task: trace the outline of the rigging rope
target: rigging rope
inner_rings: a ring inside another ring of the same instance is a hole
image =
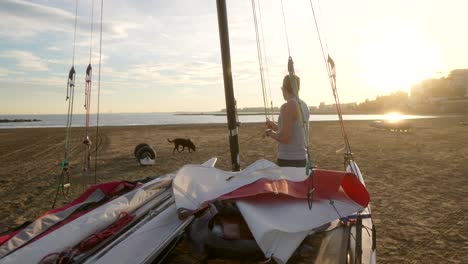
[[[351,149],[345,128],[342,115],[341,106],[339,99],[338,92],[336,84],[336,71],[335,64],[333,60],[330,55],[326,56],[325,53],[322,40],[317,21],[315,12],[312,1],[309,0],[311,8],[313,15],[315,25],[321,47],[322,55],[326,68],[335,101],[335,104],[339,118],[341,131],[343,138],[345,142],[346,152],[346,156],[352,157]],[[328,50],[328,44],[327,47]]]
[[[265,86],[264,76],[263,67],[263,63],[261,49],[259,35],[257,19],[256,12],[255,4],[255,0],[251,0],[253,16],[254,20],[255,29],[256,37],[257,51],[259,66],[262,89],[265,117],[266,121],[268,121],[268,104],[266,96],[267,96]]]
[[[258,0],[258,4],[259,18],[261,32],[263,49],[264,50],[265,64],[265,69],[267,77],[269,94],[268,94],[270,101],[270,107],[271,119],[273,122],[275,121],[274,116],[274,111],[272,97],[270,82],[270,78],[269,71],[268,62],[267,57],[268,59],[265,42],[265,37],[263,29],[262,17],[261,10],[262,10],[261,5],[261,0]]]
[[[83,139],[83,143],[85,146],[83,167],[83,171],[87,171],[90,166],[90,149],[91,141],[89,137],[90,112],[91,102],[92,73],[91,58],[92,60],[92,41],[94,18],[94,0],[92,0],[91,16],[90,35],[89,63],[86,70],[85,85],[85,104],[84,106],[86,110],[86,126],[85,135]],[[87,182],[85,180],[83,174],[83,190]]]
[[[326,33],[325,31],[325,35],[324,37],[325,41],[325,45],[327,54],[329,54],[329,50],[328,46],[327,42],[328,44]],[[320,0],[318,0],[319,14],[321,18],[322,16],[320,15],[322,15],[320,3]],[[323,22],[323,19],[322,20]],[[326,26],[325,27],[326,29]]]
[[[304,119],[304,115],[302,107],[300,98],[298,93],[299,89],[298,84],[293,77],[295,76],[294,63],[291,55],[288,37],[287,31],[286,20],[284,9],[283,1],[281,0],[281,4],[285,33],[286,38],[289,57],[288,60],[288,68],[290,84],[294,95],[297,98],[296,103],[296,107],[299,121],[302,127],[302,131],[304,142],[304,146],[306,154],[306,168],[305,174],[312,176],[314,175],[309,173],[312,167],[312,164],[309,147],[308,140],[309,135],[308,126]],[[313,192],[313,183],[310,191]]]
[[[329,78],[335,101],[336,108],[340,123],[341,131],[345,144],[346,151],[344,155],[345,168],[350,165],[352,173],[356,173],[354,166],[353,158],[351,148],[344,125],[341,108],[341,104],[339,99],[337,87],[336,82],[336,72],[335,63],[329,54],[326,58],[317,21],[313,5],[311,0],[309,0],[313,15],[315,24],[321,47],[322,54]],[[357,212],[358,217],[357,219],[355,228],[356,232],[356,237],[351,232],[351,236],[355,243],[355,252],[354,263],[362,263],[362,229],[363,227],[361,215],[362,215],[362,211]],[[375,251],[375,247],[376,235],[375,226],[371,217],[372,229],[373,248]],[[367,208],[370,214],[371,213],[369,205]],[[361,181],[362,181],[361,176],[356,175]],[[328,45],[326,45],[327,49],[328,51]],[[336,210],[334,204],[332,204],[335,209]]]
[[[283,17],[284,27],[286,39],[287,44],[288,52],[289,57],[291,57],[290,47],[289,42],[287,30],[285,14],[284,9],[283,0],[281,0],[282,15]]]
[[[93,32],[94,14],[94,0],[92,0],[91,13],[91,17],[90,34],[90,41],[89,58],[89,64],[91,64],[92,54],[92,50],[93,36]]]
[[[76,1],[75,8],[75,15],[74,28],[74,32],[73,47],[72,60],[72,64],[74,67],[75,54],[76,42],[77,20],[78,5],[78,1]]]
[[[296,103],[296,107],[299,121],[302,127],[303,136],[304,142],[304,146],[306,154],[306,175],[309,175],[312,164],[309,146],[308,141],[309,136],[308,125],[304,119],[304,115],[298,91],[299,91],[298,83],[295,80],[295,76],[294,63],[292,57],[289,57],[288,62],[288,68],[290,84],[294,95],[297,98]]]
[[[69,160],[70,156],[69,153],[71,133],[71,128],[73,116],[74,94],[76,72],[74,68],[75,53],[76,43],[77,20],[78,6],[78,0],[76,0],[75,5],[75,12],[74,33],[73,44],[72,61],[72,65],[70,70],[68,74],[67,82],[66,97],[66,101],[68,101],[68,106],[66,126],[66,133],[64,151],[64,157],[61,163],[61,174],[58,176],[57,181],[58,182],[54,199],[52,206],[54,209],[59,193],[61,192],[63,196],[67,196],[70,189],[64,190],[70,186],[70,181]]]
[[[97,141],[99,134],[99,126],[100,106],[100,95],[101,81],[101,77],[102,47],[102,35],[103,7],[103,1],[105,0],[101,0],[101,7],[100,28],[100,34],[99,59],[98,80],[97,111],[96,135],[95,137]],[[95,153],[94,182],[96,185],[97,181],[97,174],[98,154],[98,144],[96,144]]]

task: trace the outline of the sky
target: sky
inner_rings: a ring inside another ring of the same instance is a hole
[[[102,43],[100,37],[101,0],[0,0],[0,9],[0,115],[21,114],[66,114],[68,103],[65,99],[68,73],[73,63],[77,72],[76,79],[74,113],[84,113],[85,70],[90,61],[93,67],[91,112],[97,112],[98,84],[100,78],[100,113],[158,112],[194,112],[215,111],[225,108],[225,104],[217,17],[215,0],[108,0],[103,2],[102,19]],[[313,107],[321,102],[332,103],[333,97],[326,70],[322,51],[332,56],[336,64],[338,92],[342,103],[359,102],[400,90],[409,91],[411,85],[428,78],[440,78],[451,70],[468,68],[468,34],[467,19],[468,1],[462,0],[398,0],[386,1],[364,0],[283,0],[284,19],[280,0],[255,0],[257,20],[261,26],[259,30],[264,64],[265,88],[275,107],[284,103],[280,88],[283,76],[287,73],[287,59],[290,54],[295,62],[296,73],[301,79],[300,97]],[[253,12],[251,0],[226,0],[228,16],[234,91],[238,107],[262,107],[263,101]],[[320,41],[314,21],[311,5],[313,5],[320,34]],[[75,40],[75,10],[77,10],[76,36]],[[101,56],[101,74],[97,73]]]

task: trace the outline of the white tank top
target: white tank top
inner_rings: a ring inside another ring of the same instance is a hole
[[[299,118],[293,122],[291,137],[288,144],[278,143],[278,159],[291,160],[302,160],[306,159],[306,155],[303,132],[303,127],[300,122],[300,118]],[[309,110],[307,105],[304,101],[300,100],[303,115],[303,119],[305,123],[306,133],[306,138],[308,138],[309,124],[309,119],[310,115]],[[278,121],[279,130],[281,131],[282,125],[282,118],[280,114]],[[297,102],[297,97],[293,97],[287,101],[289,102],[292,101],[295,103]]]

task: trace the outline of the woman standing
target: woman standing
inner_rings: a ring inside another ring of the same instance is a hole
[[[282,91],[284,99],[286,102],[281,106],[278,120],[278,124],[268,120],[266,123],[266,135],[272,138],[278,142],[278,147],[277,164],[282,167],[306,167],[306,154],[304,138],[308,138],[309,124],[309,110],[307,104],[298,98],[300,83],[300,78],[295,75],[286,75],[283,80]],[[300,114],[303,114],[304,126],[301,122]],[[296,85],[291,85],[294,81]],[[297,91],[294,91],[295,87],[297,87]]]

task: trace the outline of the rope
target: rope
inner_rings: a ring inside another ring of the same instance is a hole
[[[336,79],[335,66],[334,62],[330,56],[331,55],[326,56],[325,53],[322,40],[317,21],[315,12],[312,1],[309,0],[314,20],[315,26],[318,36],[321,48],[322,55],[326,68],[329,78],[330,83],[333,93],[338,116],[339,118],[340,126],[342,135],[345,142],[346,150],[346,155],[351,155],[351,149],[345,128],[342,115],[341,106],[339,99],[338,92],[336,85]]]
[[[102,29],[103,9],[103,1],[105,0],[101,0],[101,8],[100,29],[100,40],[99,55],[99,59],[98,80],[98,88],[97,109],[97,119],[96,130],[96,134],[95,138],[97,139],[99,134],[99,127],[100,107],[100,97],[101,79],[101,75],[102,55]],[[95,155],[95,159],[94,178],[94,182],[96,185],[97,181],[97,174],[98,154],[98,146],[96,143]]]
[[[302,126],[302,131],[304,142],[304,146],[306,154],[306,175],[309,175],[310,170],[312,166],[311,158],[308,141],[308,124],[306,124],[302,107],[300,98],[298,92],[297,82],[292,80],[294,75],[295,77],[294,63],[292,57],[289,57],[288,62],[288,69],[290,82],[294,96],[298,99],[296,101],[296,106],[299,117],[298,117],[300,122]]]
[[[92,52],[92,45],[93,37],[92,39],[93,33],[94,16],[94,0],[92,0],[91,20],[90,31],[90,43],[89,60],[89,64],[91,64]]]
[[[58,184],[52,207],[54,207],[60,191],[61,190],[64,197],[68,194],[68,190],[65,194],[65,176],[68,184],[70,179],[69,166],[69,153],[71,133],[71,128],[73,117],[74,94],[75,82],[76,73],[74,67],[76,40],[77,18],[78,0],[75,3],[75,12],[74,35],[73,45],[72,60],[72,65],[70,70],[68,74],[67,82],[66,95],[66,101],[68,101],[68,105],[66,127],[66,133],[64,151],[64,157],[61,163],[61,173],[57,180]]]
[[[83,141],[85,147],[83,165],[83,171],[87,171],[90,166],[90,149],[91,141],[89,138],[90,112],[91,102],[92,74],[92,67],[91,63],[92,55],[92,40],[94,21],[94,0],[92,0],[92,6],[90,32],[90,41],[89,58],[89,62],[88,66],[86,70],[85,87],[85,104],[84,106],[86,110],[86,126],[85,135]],[[83,174],[82,181],[82,186],[84,191],[86,182]]]
[[[270,107],[271,119],[274,123],[275,119],[274,118],[274,113],[272,95],[271,90],[270,79],[268,63],[267,57],[268,58],[266,49],[265,40],[265,36],[263,30],[261,9],[261,2],[262,1],[258,0],[258,5],[259,17],[262,40],[263,47],[265,60],[265,69],[267,76],[269,94],[268,95],[270,99]]]
[[[268,121],[268,115],[267,111],[268,107],[268,102],[267,102],[265,85],[263,69],[263,63],[261,49],[259,35],[257,19],[256,12],[255,4],[255,0],[251,0],[253,16],[254,20],[255,30],[256,36],[257,52],[259,65],[261,81],[263,98],[265,117],[266,121]]]
[[[78,0],[76,0],[75,9],[75,16],[74,29],[74,33],[73,48],[72,65],[74,65],[75,54],[76,40],[76,36],[77,20],[78,4]]]
[[[328,44],[326,33],[325,31],[325,38],[324,36],[325,41],[325,45],[327,53],[328,54],[329,54],[329,50],[328,46],[327,42]],[[322,17],[321,15],[323,14],[322,10],[321,9],[320,0],[316,1],[318,2],[319,12],[319,16]],[[323,22],[323,19],[322,20]],[[325,27],[326,29],[326,26]]]
[[[293,95],[297,97],[296,104],[297,111],[299,115],[299,120],[302,125],[302,130],[303,134],[304,144],[306,155],[306,175],[309,175],[310,170],[312,166],[310,156],[308,141],[308,124],[306,125],[304,119],[301,103],[300,96],[299,98],[297,83],[293,80],[293,76],[295,76],[294,63],[291,56],[290,48],[287,30],[285,13],[284,10],[283,0],[281,0],[281,4],[283,20],[284,24],[285,33],[287,44],[289,58],[288,61],[288,68],[290,83],[293,91]]]
[[[71,128],[73,113],[74,95],[75,81],[76,73],[73,64],[69,72],[67,84],[67,95],[66,100],[68,100],[69,101],[67,114],[66,135],[65,141],[64,158],[61,165],[63,167],[61,168],[68,167],[68,159],[70,143],[71,133]]]
[[[104,230],[95,233],[90,236],[81,242],[78,247],[80,252],[84,252],[89,250],[93,248],[101,242],[112,235],[113,235],[127,225],[135,216],[130,215],[126,212],[121,212],[118,217],[116,221]]]
[[[86,119],[86,138],[88,135],[89,123],[90,101],[91,92],[92,72],[92,68],[91,64],[92,60],[92,48],[94,19],[94,0],[92,0],[92,10],[91,14],[90,33],[90,39],[89,60],[89,64],[86,70],[86,86],[85,97]]]
[[[336,82],[336,71],[335,64],[333,60],[330,55],[326,56],[325,53],[317,20],[313,4],[311,0],[309,0],[314,20],[315,26],[318,36],[321,48],[322,55],[327,71],[330,83],[332,89],[340,125],[342,136],[345,142],[346,151],[344,156],[345,164],[346,169],[346,162],[351,166],[352,154],[350,145],[346,131],[344,125],[339,97]],[[362,225],[361,212],[358,212],[358,218],[356,222],[356,238],[351,232],[351,238],[354,239],[357,248],[354,263],[361,263],[362,245],[361,246],[362,238]],[[332,200],[329,200],[341,220],[342,218],[339,213]],[[328,51],[328,46],[325,38],[325,43]],[[375,229],[374,231],[373,237],[375,240]],[[372,218],[370,218],[373,225],[374,226]],[[369,231],[366,229],[367,233]],[[370,213],[370,207],[369,210]]]
[[[282,13],[284,25],[285,34],[287,43],[288,53],[289,57],[291,57],[291,54],[290,49],[288,36],[286,22],[284,8],[283,4],[283,0],[281,0]]]
[[[73,258],[78,255],[87,251],[95,247],[100,243],[109,237],[115,234],[133,220],[133,218],[136,216],[130,215],[126,212],[121,212],[118,216],[117,220],[105,229],[99,232],[94,233],[82,241],[76,246],[67,248],[61,252],[57,252],[51,253],[43,257],[43,258],[38,262],[42,264],[49,263],[74,263]]]

